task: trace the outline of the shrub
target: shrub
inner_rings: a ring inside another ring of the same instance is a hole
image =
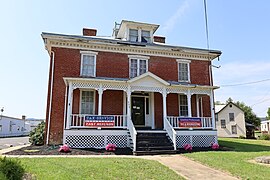
[[[258,138],[261,140],[270,140],[270,134],[263,134]]]
[[[219,148],[219,144],[217,143],[213,143],[215,144],[212,144],[211,148],[214,150],[218,150]]]
[[[41,122],[36,128],[31,131],[29,136],[30,136],[29,140],[32,145],[43,145],[44,143],[45,126],[45,122]]]
[[[9,159],[5,157],[4,158],[0,158],[0,178],[2,179],[3,174],[5,178],[3,179],[12,180],[21,180],[24,174],[24,169],[21,164],[19,160]]]
[[[186,151],[191,152],[192,150],[192,145],[190,144],[186,144],[183,146]]]
[[[115,151],[116,149],[116,145],[114,144],[109,144],[104,148],[108,151]]]
[[[69,146],[66,144],[65,143],[62,147],[61,145],[58,151],[61,152],[65,152],[66,153],[71,151]]]

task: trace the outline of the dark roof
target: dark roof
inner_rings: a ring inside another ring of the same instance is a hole
[[[224,109],[230,104],[232,104],[238,108],[242,111],[244,112],[242,108],[239,107],[239,106],[232,102],[227,103],[222,109],[221,109],[217,112],[215,113],[218,113],[222,111]]]

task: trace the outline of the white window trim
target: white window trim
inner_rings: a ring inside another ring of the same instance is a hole
[[[178,76],[178,80],[179,82],[190,82],[188,83],[192,82],[190,80],[190,65],[191,61],[190,60],[182,59],[178,59],[176,60],[177,62]],[[188,80],[186,81],[181,81],[183,80],[180,81],[179,78],[180,78],[179,75],[179,63],[183,63],[188,65]]]
[[[147,56],[130,55],[128,55],[129,61],[129,78],[132,78],[130,77],[131,65],[131,59],[137,59],[137,75],[136,77],[141,75],[139,75],[140,73],[140,66],[139,61],[141,60],[145,60],[146,62],[146,72],[148,72],[148,60],[151,58]]]
[[[92,114],[95,115],[96,103],[96,90],[90,89],[80,89],[80,93],[79,108],[79,114],[81,114],[81,105],[82,95],[82,91],[92,91],[93,93],[93,97],[94,95],[93,100],[93,110]]]
[[[82,75],[83,63],[83,56],[86,55],[90,55],[94,56],[94,73],[93,77],[96,77],[96,57],[98,54],[98,52],[88,51],[80,51],[81,55],[81,63],[80,72],[80,76],[84,76]]]

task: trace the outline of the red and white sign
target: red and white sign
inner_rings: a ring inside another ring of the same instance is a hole
[[[111,127],[115,126],[114,119],[114,117],[112,116],[99,116],[94,115],[90,116],[85,116],[85,121],[84,125],[86,126],[95,127]]]
[[[201,118],[179,118],[179,127],[185,127],[190,128],[197,127],[201,127]]]

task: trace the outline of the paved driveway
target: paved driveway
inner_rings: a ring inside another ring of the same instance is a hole
[[[29,144],[29,137],[27,136],[25,137],[18,137],[4,138],[0,138],[0,149],[4,149],[8,148],[12,145],[13,146],[20,146],[25,144]]]

